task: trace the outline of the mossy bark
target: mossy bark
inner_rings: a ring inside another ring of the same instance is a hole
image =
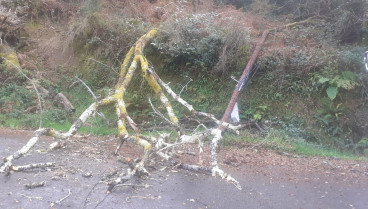
[[[197,143],[201,144],[201,140],[209,136],[213,136],[212,144],[215,148],[221,139],[222,130],[212,129],[199,133],[195,129],[192,135],[185,135],[181,132],[179,121],[175,114],[170,102],[163,90],[165,90],[178,102],[184,106],[195,115],[208,118],[225,128],[235,131],[237,128],[226,122],[217,120],[213,115],[194,110],[193,106],[185,101],[172,91],[168,84],[165,84],[149,65],[149,63],[145,57],[143,51],[145,47],[152,39],[157,34],[157,30],[151,30],[146,34],[139,38],[133,47],[128,52],[121,66],[121,71],[113,94],[99,101],[94,102],[85,110],[71,127],[68,132],[64,133],[48,129],[41,128],[34,133],[34,135],[24,147],[7,158],[7,162],[3,163],[0,167],[0,173],[12,168],[12,161],[26,154],[36,143],[40,135],[48,135],[60,140],[52,144],[51,148],[61,147],[61,141],[73,136],[80,129],[90,116],[92,116],[100,107],[110,104],[114,104],[118,121],[118,133],[121,143],[117,148],[117,152],[124,141],[132,141],[142,146],[144,150],[143,156],[140,162],[135,165],[132,169],[128,171],[128,174],[109,183],[109,192],[116,185],[124,182],[137,174],[148,174],[144,167],[145,162],[152,150],[152,144],[155,145],[157,155],[165,159],[172,157],[167,152],[163,153],[162,151],[180,144],[189,143]],[[165,108],[170,119],[168,119],[160,113],[160,116],[165,118],[179,133],[179,143],[171,144],[164,141],[165,137],[161,136],[157,139],[153,137],[146,137],[141,135],[133,120],[129,116],[124,99],[125,93],[137,69],[140,69],[145,80],[158,97]],[[217,152],[212,152],[213,157],[212,170],[213,175],[218,175],[222,178],[231,182],[239,188],[241,188],[238,182],[220,169],[217,164]],[[130,135],[126,123],[134,130],[135,134]],[[15,60],[10,57],[6,60]]]
[[[17,56],[16,52],[9,47],[10,46],[4,45],[0,45],[0,57],[6,58],[5,59],[4,63],[6,67],[6,70],[13,70],[17,67],[13,67],[16,66],[21,67],[18,59]]]

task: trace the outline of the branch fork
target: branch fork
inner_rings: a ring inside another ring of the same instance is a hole
[[[41,128],[34,132],[33,137],[22,148],[6,158],[4,163],[0,165],[0,174],[10,170],[23,170],[22,166],[13,166],[13,161],[25,155],[37,142],[40,136],[45,135],[53,137],[58,141],[51,144],[50,148],[53,149],[60,147],[68,139],[74,136],[87,120],[97,112],[100,107],[110,104],[114,104],[116,113],[118,120],[117,126],[120,143],[115,152],[117,155],[124,142],[133,142],[143,147],[143,156],[139,162],[131,161],[127,161],[129,168],[123,175],[116,177],[108,182],[108,192],[111,192],[115,186],[125,183],[135,176],[145,176],[150,174],[144,167],[147,160],[151,158],[156,154],[166,160],[171,159],[174,152],[173,148],[180,145],[190,143],[199,143],[200,157],[202,152],[202,147],[204,139],[211,138],[211,172],[213,176],[217,176],[232,183],[239,189],[241,189],[240,183],[219,168],[217,160],[217,148],[219,143],[222,138],[222,131],[229,130],[238,133],[240,126],[234,126],[224,120],[219,120],[211,114],[196,111],[193,106],[188,103],[172,90],[168,84],[164,83],[149,64],[143,53],[145,46],[154,38],[158,31],[154,29],[141,37],[137,41],[130,49],[122,63],[118,81],[115,87],[113,94],[99,100],[94,96],[95,100],[79,117],[70,128],[67,132],[63,133],[52,129]],[[149,136],[143,136],[137,126],[133,119],[129,116],[124,99],[125,94],[136,69],[140,69],[143,77],[162,103],[166,110],[167,117],[156,109],[149,100],[153,110],[177,131],[179,135],[175,143],[171,143],[167,142],[169,134],[162,134],[157,138]],[[185,107],[191,112],[193,116],[210,120],[217,124],[218,128],[207,129],[204,125],[206,131],[200,132],[196,129],[193,133],[185,135],[182,129],[169,100],[165,95],[164,91],[170,95],[172,99]],[[54,166],[55,163],[47,164],[28,166],[33,167]],[[127,123],[134,133],[128,133]],[[93,95],[87,85],[87,89]],[[196,167],[192,167],[194,168],[202,170]]]

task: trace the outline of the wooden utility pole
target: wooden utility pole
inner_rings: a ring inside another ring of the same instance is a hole
[[[242,89],[242,88],[246,81],[247,76],[252,68],[261,50],[262,46],[266,39],[271,29],[268,29],[263,32],[261,39],[257,44],[255,49],[242,74],[234,90],[231,98],[223,116],[221,120],[221,122],[228,122],[229,119],[239,95],[239,94]],[[222,131],[225,128],[220,125],[223,123],[220,123],[219,127]]]

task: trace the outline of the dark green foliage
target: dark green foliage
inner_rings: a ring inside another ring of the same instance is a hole
[[[266,115],[268,114],[269,108],[267,105],[259,105],[261,106],[257,106],[253,112],[252,109],[248,109],[248,111],[244,113],[248,114],[252,114],[253,115],[253,119],[257,121],[258,121],[265,118]]]
[[[88,86],[92,87],[94,90],[103,88],[104,87],[113,87],[116,83],[116,81],[118,77],[118,69],[120,68],[113,68],[109,66],[105,65],[103,65],[95,61],[90,59],[86,59],[83,67],[85,68],[81,73],[81,78],[83,78]],[[99,62],[103,63],[101,59]]]
[[[277,139],[277,143],[288,141],[312,142],[316,144],[327,144],[344,149],[349,148],[361,151],[367,147],[368,101],[368,76],[363,72],[362,54],[366,49],[362,47],[347,47],[346,44],[360,45],[363,35],[368,32],[364,24],[362,0],[343,1],[338,0],[214,0],[218,5],[229,4],[257,14],[259,19],[251,26],[254,37],[264,29],[274,25],[304,20],[312,16],[319,16],[314,21],[288,28],[284,28],[271,33],[258,60],[259,71],[238,101],[242,122],[250,119],[262,124],[281,128],[284,132],[275,133],[270,129],[269,135]],[[219,119],[225,109],[235,85],[234,81],[230,80],[230,75],[238,77],[245,66],[254,46],[250,44],[250,31],[244,25],[244,19],[228,16],[225,21],[223,14],[199,10],[194,14],[189,14],[185,10],[177,10],[177,15],[165,14],[160,24],[158,38],[146,48],[145,52],[153,67],[165,82],[170,82],[171,87],[198,110],[215,114]],[[61,87],[53,85],[49,81],[42,79],[37,83],[56,93],[63,89],[77,109],[75,115],[68,115],[48,102],[43,117],[45,127],[55,127],[59,130],[67,130],[80,113],[94,101],[86,89],[79,83],[70,87],[76,74],[88,84],[99,98],[105,97],[116,82],[121,62],[130,46],[151,27],[147,22],[149,15],[134,14],[131,18],[126,18],[126,14],[106,14],[111,8],[104,9],[105,2],[98,0],[82,1],[82,7],[69,29],[66,40],[73,48],[79,64],[70,70],[58,65],[54,70]],[[37,99],[33,90],[21,86],[26,80],[15,71],[10,72],[0,65],[0,81],[4,82],[11,77],[13,85],[3,84],[0,91],[0,124],[6,124],[14,118],[21,125],[12,127],[38,127],[39,115],[25,113],[26,108],[37,105]],[[148,103],[149,96],[155,107],[165,114],[165,109],[140,76],[136,75],[133,79],[125,98],[128,110],[137,123],[143,126],[159,125],[162,121],[156,117]],[[115,109],[112,105],[101,108],[111,125],[106,125],[103,119],[96,117],[87,121],[86,126],[95,133],[107,133],[108,127],[116,125]],[[29,17],[36,22],[43,17],[51,18],[50,14],[39,1],[34,1]],[[175,113],[184,121],[189,114],[179,103],[173,102]],[[65,2],[57,1],[61,5],[72,4],[80,1]],[[193,80],[183,90],[190,76]],[[271,16],[279,21],[266,21]],[[13,3],[22,1],[8,1]]]
[[[321,100],[321,109],[319,109],[315,115],[315,117],[321,128],[323,128],[320,130],[333,136],[338,136],[342,134],[344,130],[343,129],[343,125],[344,124],[340,123],[340,118],[345,116],[344,115],[345,111],[343,107],[341,107],[341,104],[335,105],[333,102],[326,98],[322,99]]]
[[[68,116],[64,110],[58,109],[57,108],[50,110],[46,110],[43,117],[46,118],[47,118],[48,121],[50,121],[58,123],[63,123],[67,122],[67,116]]]
[[[342,48],[333,50],[323,47],[312,50],[296,50],[296,53],[289,53],[284,47],[281,53],[273,52],[271,56],[263,56],[259,60],[260,69],[251,83],[245,97],[246,105],[242,108],[245,113],[245,119],[273,120],[282,125],[283,130],[289,130],[298,132],[300,137],[309,142],[334,146],[343,149],[351,148],[355,149],[355,144],[368,135],[364,128],[367,123],[365,103],[368,93],[366,86],[368,75],[363,71],[362,55],[365,49],[358,47]],[[269,107],[267,112],[263,112],[259,107]],[[298,44],[291,42],[288,44]]]
[[[291,0],[271,0],[270,3],[277,5],[273,11],[275,14],[294,14],[296,20],[302,20],[314,16],[323,17],[327,22],[323,25],[327,33],[327,31],[342,43],[350,43],[360,41],[362,37],[363,31],[364,9],[366,5],[364,0],[353,0],[349,1],[339,0]]]
[[[120,67],[121,61],[129,48],[126,46],[132,46],[138,37],[145,33],[147,25],[146,23],[139,19],[125,19],[122,21],[119,19],[108,19],[97,13],[88,13],[83,19],[81,23],[73,27],[70,33],[75,35],[72,38],[72,45],[75,52],[79,54],[79,57],[84,64],[78,71],[83,79],[89,83],[87,84],[98,89],[107,86],[112,87],[115,83]]]
[[[328,96],[333,101],[336,97],[339,89],[351,90],[358,86],[357,79],[357,74],[351,71],[342,71],[340,72],[336,64],[332,63],[324,68],[319,72],[315,73],[315,78],[318,79],[318,83],[322,85],[322,88],[325,88]]]
[[[195,15],[178,18],[167,22],[162,27],[161,34],[154,42],[155,46],[163,53],[167,54],[171,58],[168,65],[179,65],[184,66],[187,68],[200,68],[203,72],[217,64],[221,42],[221,31],[216,30],[215,25],[213,21],[215,17],[213,13],[209,13],[204,15]]]
[[[21,118],[28,107],[38,104],[36,102],[36,97],[35,93],[31,90],[28,89],[23,86],[20,86],[16,84],[6,84],[0,86],[0,102],[1,112],[8,114],[11,117],[17,118]]]
[[[217,18],[218,14],[212,12],[210,13],[186,15],[182,17],[173,17],[161,25],[159,36],[155,40],[153,44],[160,52],[166,56],[164,67],[174,70],[181,70],[185,69],[198,74],[208,72],[218,72],[222,74],[230,72],[239,69],[240,64],[247,57],[248,47],[249,35],[247,30],[239,27],[234,23],[224,26],[217,22]]]
[[[195,108],[201,111],[210,112],[216,114],[222,114],[231,95],[230,94],[233,86],[225,84],[225,80],[220,78],[216,78],[205,76],[201,76],[190,84],[187,90],[183,95],[191,104],[194,104]],[[226,93],[225,89],[229,90]]]
[[[364,20],[364,14],[367,9],[366,4],[364,0],[353,0],[349,1],[339,0],[214,0],[215,4],[230,4],[235,6],[238,8],[248,8],[253,9],[256,13],[260,9],[268,14],[293,16],[294,21],[298,21],[303,20],[313,16],[317,16],[322,18],[326,21],[324,24],[320,25],[328,36],[332,36],[341,43],[351,43],[361,41],[364,36],[367,32]],[[256,6],[256,4],[263,5],[261,6]]]
[[[26,81],[26,79],[18,70],[11,68],[13,69],[8,69],[3,60],[3,59],[0,58],[0,81],[2,84],[7,83],[16,83],[20,84]],[[30,74],[31,73],[27,70],[22,71],[27,75],[29,76]]]

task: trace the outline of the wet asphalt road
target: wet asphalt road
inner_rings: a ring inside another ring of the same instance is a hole
[[[52,139],[42,138],[37,145],[27,157],[18,160],[15,164],[25,164],[33,162],[41,162],[52,161],[57,162],[57,167],[49,171],[34,171],[14,173],[9,176],[0,175],[0,208],[25,208],[29,209],[48,208],[134,208],[138,209],[153,208],[161,209],[168,208],[191,208],[195,209],[202,208],[260,208],[279,208],[328,209],[368,209],[368,189],[366,183],[349,185],[345,184],[334,184],[325,181],[317,180],[306,183],[298,183],[286,181],[270,181],[270,177],[251,175],[247,173],[234,173],[233,175],[241,184],[244,189],[240,191],[225,181],[202,174],[197,174],[180,170],[173,170],[153,171],[148,179],[133,180],[127,184],[142,185],[149,185],[149,188],[142,187],[122,186],[115,188],[111,194],[106,195],[106,187],[104,183],[96,184],[106,173],[121,166],[115,159],[108,154],[97,151],[86,142],[85,152],[77,149],[77,145],[71,145],[66,148],[49,152],[45,151]],[[29,133],[19,134],[4,134],[0,133],[0,156],[7,156],[21,147],[28,139]],[[46,186],[29,190],[24,187],[25,183],[46,181]],[[86,178],[81,175],[91,171],[92,177]],[[56,203],[65,197],[60,204]],[[92,151],[95,155],[89,155]]]

